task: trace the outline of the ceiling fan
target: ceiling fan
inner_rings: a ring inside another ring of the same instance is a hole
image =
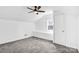
[[[40,10],[41,8],[41,6],[33,6],[33,8],[28,7],[26,8],[31,10],[31,11],[27,13],[30,13],[35,12],[38,16],[39,12],[44,13],[46,11]]]

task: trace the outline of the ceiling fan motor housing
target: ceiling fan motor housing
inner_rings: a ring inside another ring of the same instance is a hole
[[[38,12],[40,12],[44,13],[45,11],[40,10],[41,6],[34,6],[33,5],[34,9],[27,7],[28,9],[33,10],[28,13],[30,13],[35,12],[38,16]]]

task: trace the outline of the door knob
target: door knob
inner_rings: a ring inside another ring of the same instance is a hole
[[[61,31],[64,32],[64,30]]]

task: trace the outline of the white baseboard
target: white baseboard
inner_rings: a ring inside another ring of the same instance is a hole
[[[23,40],[21,39],[32,37],[33,36],[45,39],[50,40],[54,41],[53,40],[53,37],[51,36],[47,33],[34,32],[33,34],[25,36],[19,36],[19,37],[6,40],[1,41],[0,44],[4,44],[10,42],[18,40]]]
[[[19,37],[14,39],[1,42],[0,43],[0,44],[4,44],[10,42],[18,40],[23,40],[21,39],[32,37],[32,35],[28,35],[28,36]]]
[[[48,40],[52,40],[53,42],[53,35],[50,34],[50,33],[38,32],[33,32],[33,36],[41,38]]]

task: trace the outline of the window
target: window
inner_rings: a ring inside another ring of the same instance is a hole
[[[48,30],[53,30],[53,25],[48,25]]]
[[[53,21],[52,20],[48,20],[47,22],[47,26],[48,30],[53,30]]]

